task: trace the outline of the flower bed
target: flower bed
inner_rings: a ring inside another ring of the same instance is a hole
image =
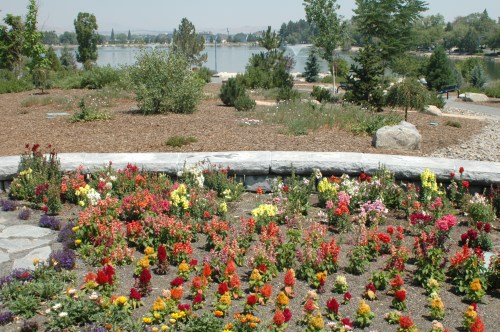
[[[48,213],[56,214],[63,204],[73,204],[81,209],[77,220],[64,222],[42,215],[44,228],[61,229],[59,236],[64,248],[53,253],[47,262],[35,262],[35,271],[14,271],[0,281],[1,324],[9,324],[15,316],[42,324],[49,330],[77,328],[116,330],[234,331],[345,331],[365,328],[394,331],[451,331],[463,326],[466,331],[492,330],[498,321],[496,314],[500,281],[500,257],[497,251],[487,269],[484,260],[484,250],[499,249],[499,232],[493,203],[500,193],[492,191],[488,196],[470,194],[467,182],[461,180],[464,169],[450,175],[451,184],[446,188],[437,183],[433,173],[426,169],[418,186],[396,182],[391,172],[381,169],[375,174],[324,178],[318,170],[309,178],[291,177],[274,181],[272,193],[245,194],[229,170],[210,165],[201,165],[182,171],[177,178],[143,172],[132,164],[121,170],[113,169],[112,164],[91,174],[83,174],[83,169],[57,176],[57,157],[54,152],[47,161],[33,146],[21,161],[19,174],[12,184],[12,197],[31,200],[33,205]],[[3,199],[2,206],[12,207],[12,201]]]

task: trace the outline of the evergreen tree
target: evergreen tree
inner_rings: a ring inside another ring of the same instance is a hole
[[[128,42],[131,42],[132,40],[132,36],[130,30],[128,30],[128,33],[127,38]]]
[[[430,89],[438,90],[447,85],[454,84],[455,82],[451,63],[448,58],[443,47],[439,46],[434,51],[430,58],[427,66],[426,75],[426,80]]]
[[[486,82],[486,75],[484,70],[482,66],[481,65],[477,65],[472,69],[471,73],[471,77],[470,81],[473,86],[479,88],[483,87]]]
[[[353,64],[351,67],[351,74],[348,78],[348,83],[352,89],[347,95],[346,98],[351,101],[362,104],[366,104],[379,110],[380,110],[383,105],[383,94],[382,79],[384,72],[384,68],[382,59],[373,45],[367,45],[359,51],[358,55],[354,59],[357,64]]]
[[[77,18],[74,22],[75,29],[77,37],[78,45],[78,50],[76,56],[77,61],[83,64],[86,69],[90,69],[92,65],[97,59],[98,55],[97,50],[97,45],[99,40],[99,36],[97,32],[98,27],[95,16],[89,13],[79,12]]]
[[[179,26],[178,30],[174,30],[173,39],[173,50],[174,52],[183,54],[189,61],[191,65],[201,66],[205,62],[207,61],[207,54],[205,53],[201,54],[204,48],[205,39],[201,36],[196,33],[195,27],[187,18],[183,18]]]
[[[309,54],[306,64],[304,74],[304,76],[307,82],[316,82],[318,79],[319,69],[320,71],[319,63],[314,49],[312,49]]]
[[[68,45],[65,45],[61,51],[60,58],[60,62],[62,66],[66,69],[76,69],[76,62],[75,57],[71,49],[66,46]]]
[[[268,26],[267,30],[259,40],[259,44],[268,51],[270,51],[278,48],[280,44],[280,41],[275,31],[271,31],[271,26]]]
[[[12,70],[17,78],[21,75],[24,40],[24,25],[20,16],[15,16],[8,13],[4,19],[5,23],[10,26],[10,30],[5,26],[0,26],[0,68]]]
[[[49,47],[46,55],[48,60],[50,64],[50,69],[54,71],[58,71],[62,69],[61,63],[54,50],[53,47]]]
[[[115,35],[113,27],[112,29],[110,39],[111,43],[114,43],[115,41]]]

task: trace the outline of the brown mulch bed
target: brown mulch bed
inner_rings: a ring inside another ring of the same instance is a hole
[[[255,112],[237,112],[233,107],[225,107],[216,96],[220,88],[220,84],[208,84],[204,90],[213,97],[201,102],[196,113],[187,115],[179,114],[169,114],[145,116],[137,111],[137,105],[133,97],[128,98],[114,99],[108,110],[113,114],[112,120],[83,123],[70,123],[69,116],[64,116],[48,119],[47,112],[67,112],[71,114],[78,112],[78,99],[93,92],[89,90],[51,90],[45,96],[35,96],[33,91],[0,95],[0,115],[2,120],[0,148],[0,155],[20,155],[27,143],[51,144],[60,152],[180,152],[203,151],[253,151],[262,150],[285,151],[334,151],[413,155],[428,155],[437,149],[453,145],[466,140],[479,131],[487,123],[473,119],[442,117],[436,117],[414,112],[409,113],[409,121],[417,126],[423,138],[421,150],[412,152],[381,150],[371,146],[372,137],[365,135],[357,135],[337,129],[324,128],[304,136],[292,136],[285,134],[281,126],[262,123],[250,126],[242,124],[242,118],[255,118]],[[168,147],[164,142],[173,135],[194,136],[198,141],[180,148]],[[31,97],[42,98],[47,96],[59,99],[59,104],[55,103],[44,106],[33,106],[25,107],[21,103]],[[450,120],[458,120],[461,124],[461,129],[444,125]],[[434,126],[429,123],[439,124]]]

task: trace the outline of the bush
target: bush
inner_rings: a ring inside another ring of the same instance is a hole
[[[278,89],[278,93],[276,99],[278,102],[281,101],[295,101],[299,99],[300,95],[298,91],[293,89],[294,88],[287,87],[283,87]]]
[[[455,120],[450,120],[446,122],[445,125],[448,126],[456,128],[461,128],[461,126],[462,126],[460,122]]]
[[[238,98],[246,95],[245,87],[235,78],[229,78],[222,86],[220,94],[221,101],[227,106],[235,106],[235,103]]]
[[[311,97],[320,102],[331,102],[335,100],[335,99],[332,95],[328,89],[318,86],[313,86],[313,90],[311,93]]]
[[[201,80],[206,83],[210,83],[211,81],[212,76],[215,72],[206,67],[202,67],[195,71],[196,76]]]
[[[95,107],[87,106],[85,102],[84,98],[82,98],[79,104],[80,112],[76,113],[70,118],[70,122],[74,123],[75,122],[89,122],[94,121],[107,120],[111,119],[111,115],[106,111],[100,110]]]
[[[254,109],[257,103],[246,94],[243,95],[238,97],[235,102],[235,108],[239,111],[250,111]]]
[[[193,113],[202,97],[202,88],[203,84],[191,70],[188,60],[182,55],[173,52],[168,54],[161,50],[154,50],[152,51],[143,51],[137,58],[136,64],[130,68],[130,76],[140,110],[145,114],[150,114],[171,112],[176,113]]]
[[[119,69],[115,69],[108,65],[104,67],[94,67],[90,70],[84,71],[80,83],[80,88],[99,89],[112,84],[119,84],[121,80],[123,75],[123,71]]]
[[[445,101],[442,95],[438,94],[437,95],[434,91],[430,91],[428,92],[427,103],[429,105],[433,105],[441,109],[443,109],[445,105]]]
[[[5,69],[0,69],[0,93],[12,93],[30,90],[33,86],[29,78],[24,77],[18,80],[13,73]]]
[[[190,144],[198,141],[197,140],[196,138],[192,136],[170,136],[165,143],[167,145],[173,147],[179,147]]]

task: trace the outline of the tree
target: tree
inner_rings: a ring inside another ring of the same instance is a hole
[[[28,10],[25,21],[24,38],[24,49],[23,53],[32,60],[30,61],[28,66],[31,73],[34,69],[41,69],[39,70],[47,69],[49,65],[48,61],[45,56],[46,50],[45,46],[42,43],[42,34],[37,28],[37,19],[38,7],[35,0],[30,0],[27,8]]]
[[[5,23],[10,26],[10,30],[5,26],[0,26],[0,68],[8,69],[13,71],[17,78],[20,76],[22,67],[22,61],[24,42],[24,25],[20,16],[15,16],[8,13],[4,19]]]
[[[259,40],[259,44],[268,51],[270,51],[276,49],[280,46],[280,41],[275,31],[271,31],[271,26],[268,26],[267,31],[263,33],[262,37]]]
[[[44,31],[42,36],[42,40],[43,44],[48,45],[55,45],[59,43],[59,38],[55,31]]]
[[[128,30],[127,38],[128,42],[131,42],[132,40],[132,36],[130,30]]]
[[[351,74],[348,78],[348,84],[353,89],[347,94],[346,98],[351,101],[358,103],[365,104],[380,110],[383,105],[383,94],[382,79],[384,71],[383,61],[379,53],[375,51],[375,46],[371,45],[367,45],[359,51],[358,55],[354,59],[356,63],[351,66]]]
[[[336,0],[305,0],[304,3],[307,21],[316,27],[317,34],[313,40],[314,45],[323,50],[322,57],[324,59],[329,63],[333,63],[334,54],[335,50],[339,44],[341,39],[344,35],[345,24],[341,22],[341,17],[336,12],[340,7],[336,2]],[[335,69],[333,66],[332,69],[334,90],[335,92]]]
[[[178,30],[174,30],[173,38],[173,42],[172,49],[174,53],[179,53],[184,55],[189,61],[190,65],[200,66],[207,61],[207,53],[200,54],[204,48],[205,39],[201,36],[196,34],[196,30],[194,26],[187,18],[182,18],[180,26],[179,24]]]
[[[429,88],[436,90],[438,90],[444,86],[456,83],[455,81],[452,69],[452,65],[447,56],[443,47],[440,46],[435,49],[430,58],[427,66],[426,75],[426,80]]]
[[[426,105],[428,98],[427,99],[428,92],[426,88],[422,85],[416,77],[409,77],[401,82],[394,85],[389,89],[386,100],[388,105],[395,107],[402,107],[405,112],[405,121],[409,120],[408,119],[408,110],[411,109],[422,110]]]
[[[486,82],[486,75],[483,66],[479,65],[477,65],[472,69],[471,73],[471,77],[470,81],[473,86],[478,88],[482,88]]]
[[[480,47],[480,38],[479,33],[475,30],[471,28],[467,32],[460,41],[458,46],[461,50],[462,51],[468,53],[476,53]]]
[[[66,69],[76,69],[76,62],[74,54],[69,48],[68,48],[66,44],[61,51],[60,58],[60,62],[62,66]]]
[[[376,45],[385,64],[389,64],[393,58],[407,51],[415,40],[413,26],[421,16],[420,15],[427,10],[426,3],[421,0],[356,0],[357,7],[354,11],[355,15],[353,18],[359,31],[363,36],[366,43]]]
[[[76,33],[72,32],[65,31],[64,33],[59,36],[59,40],[61,44],[63,44],[76,45],[78,42],[76,37]]]
[[[46,56],[49,63],[50,69],[54,71],[58,71],[61,70],[61,63],[54,50],[53,47],[49,47],[47,50]]]
[[[176,113],[193,113],[196,109],[197,104],[201,100],[203,83],[193,72],[190,67],[190,62],[182,53],[176,52],[171,52],[168,54],[162,50],[157,49],[150,51],[144,51],[137,57],[136,64],[130,68],[130,77],[136,93],[136,99],[141,110],[145,114],[150,114],[171,112]]]
[[[110,39],[111,43],[114,43],[115,41],[115,35],[114,30],[112,27],[111,36],[110,34]]]
[[[315,82],[318,80],[318,76],[320,69],[319,63],[314,49],[311,49],[310,53],[309,53],[304,72],[304,76],[306,81],[309,82]]]
[[[92,14],[83,12],[79,12],[77,17],[74,22],[75,29],[77,37],[78,45],[78,50],[76,54],[76,58],[78,62],[82,63],[86,69],[90,69],[92,65],[97,59],[98,55],[97,50],[97,46],[99,38],[97,32],[98,27],[95,16]]]

